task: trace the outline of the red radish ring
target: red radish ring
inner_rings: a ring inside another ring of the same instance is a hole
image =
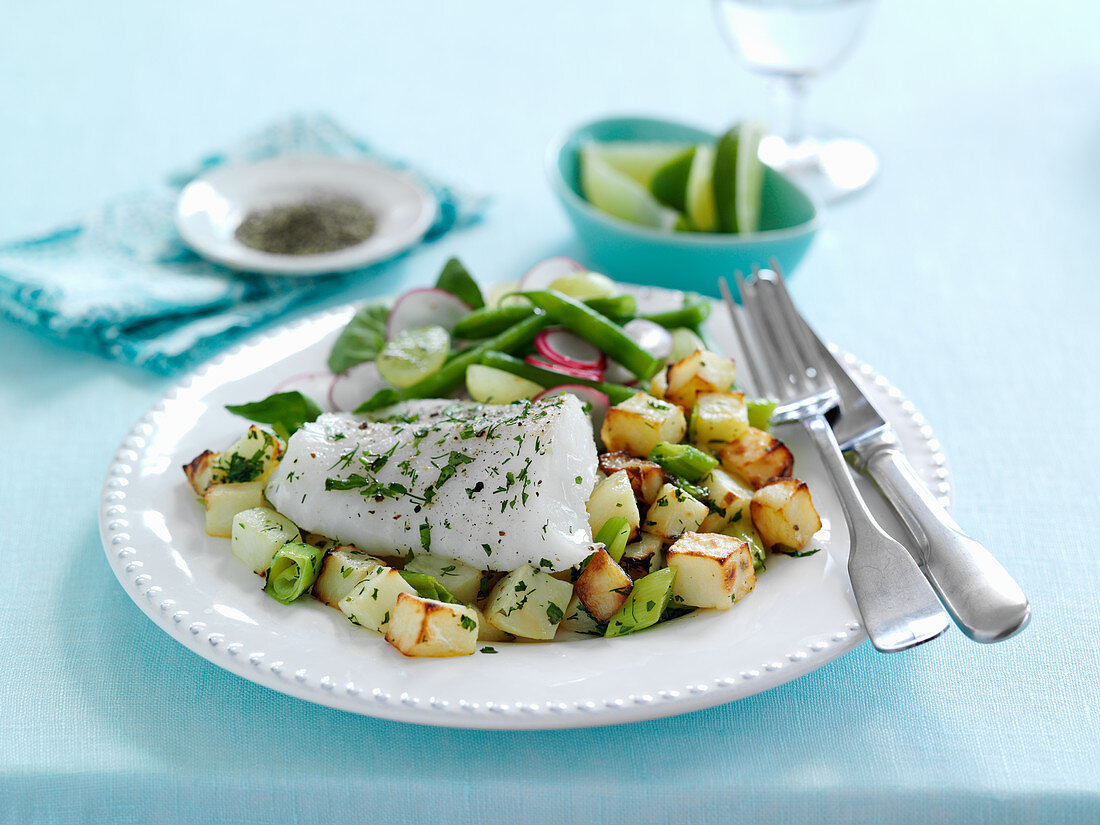
[[[539,332],[534,339],[534,347],[543,357],[552,362],[572,369],[602,371],[606,364],[606,356],[594,345],[571,332],[561,329],[550,329]]]
[[[472,311],[472,307],[451,293],[435,288],[416,288],[403,293],[395,302],[387,317],[386,324],[386,338],[391,340],[402,331],[419,327],[434,325],[440,326],[451,332],[458,321]]]
[[[575,260],[564,256],[556,256],[544,260],[536,264],[524,274],[520,281],[520,288],[525,291],[546,289],[558,278],[571,274],[588,271],[587,267]]]
[[[575,395],[583,402],[589,405],[589,414],[592,420],[595,433],[598,439],[603,420],[610,406],[609,396],[598,390],[582,385],[563,384],[547,389],[535,396],[533,400],[537,401],[566,393]]]
[[[333,378],[332,372],[326,372],[305,373],[293,376],[282,381],[274,388],[273,393],[279,393],[293,391],[298,391],[312,399],[328,411],[333,411],[329,395]]]
[[[528,364],[562,374],[565,377],[572,377],[583,378],[596,381],[603,380],[603,374],[601,370],[583,369],[579,369],[565,366],[561,364],[552,362],[535,355],[528,355],[525,360]]]
[[[332,378],[328,391],[328,401],[332,409],[338,411],[351,411],[370,398],[379,390],[390,385],[379,374],[374,362],[364,362],[353,366]]]

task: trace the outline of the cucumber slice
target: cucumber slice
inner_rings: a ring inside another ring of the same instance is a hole
[[[672,342],[672,350],[668,358],[669,363],[673,363],[684,358],[698,350],[705,350],[706,346],[700,337],[691,329],[685,327],[681,327],[671,330]]]
[[[426,326],[402,331],[384,347],[376,361],[378,372],[385,380],[398,387],[409,387],[437,371],[444,363],[450,350],[450,337],[445,328],[438,326]]]
[[[466,373],[466,384],[469,395],[478,403],[507,404],[524,399],[529,399],[542,392],[543,388],[536,383],[504,371],[482,365],[475,364],[468,367]]]

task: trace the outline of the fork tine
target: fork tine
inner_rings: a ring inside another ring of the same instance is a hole
[[[761,366],[759,355],[755,341],[747,328],[747,322],[742,311],[738,310],[725,278],[721,277],[718,282],[720,291],[730,316],[735,335],[738,341],[740,354],[745,365],[752,379],[751,386],[754,391],[762,395],[770,395],[769,385],[770,377]],[[741,273],[737,270],[734,277],[741,279]]]
[[[756,291],[758,284],[755,279],[751,282],[746,282],[739,271],[734,273],[738,288],[752,331],[752,342],[757,345],[757,352],[763,356],[760,362],[763,366],[761,373],[765,378],[764,386],[760,388],[770,396],[780,401],[788,400],[790,395],[790,382],[773,348],[763,343],[771,340],[774,334],[762,309]]]
[[[759,306],[768,321],[772,336],[770,340],[781,370],[796,393],[803,396],[815,391],[806,373],[794,339],[790,321],[780,303],[778,292],[773,273],[768,270],[759,270],[755,279],[756,289],[760,294]]]
[[[824,367],[814,335],[794,304],[786,285],[785,278],[775,261],[773,271],[775,277],[774,282],[794,340],[799,354],[800,363],[807,365],[807,372],[812,371],[813,378],[819,378],[822,374]]]

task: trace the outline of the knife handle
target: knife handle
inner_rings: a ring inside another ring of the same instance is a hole
[[[923,551],[922,566],[927,577],[961,630],[974,641],[989,643],[1007,639],[1022,629],[1030,617],[1029,603],[1022,590],[1003,567],[982,544],[966,535],[925,486],[909,462],[893,443],[885,443],[860,456],[866,470],[904,521]]]

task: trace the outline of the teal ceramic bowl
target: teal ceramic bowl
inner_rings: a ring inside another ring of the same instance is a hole
[[[814,199],[770,167],[765,170],[762,199],[760,232],[740,235],[662,231],[632,224],[597,210],[581,196],[579,150],[585,143],[623,140],[685,142],[714,141],[715,135],[694,127],[660,119],[637,117],[599,119],[571,130],[552,144],[547,156],[547,173],[551,184],[595,268],[621,281],[690,290],[718,297],[717,279],[724,275],[728,280],[737,269],[747,274],[755,264],[765,268],[774,257],[786,274],[793,272],[811,244],[821,222],[820,210]]]

